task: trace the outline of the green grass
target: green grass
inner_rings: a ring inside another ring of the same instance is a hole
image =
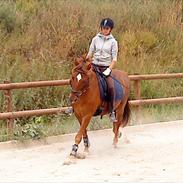
[[[77,120],[74,115],[69,116],[62,114],[58,115],[50,116],[49,117],[45,116],[31,118],[26,122],[23,120],[15,120],[14,133],[13,137],[7,134],[6,121],[1,121],[0,134],[0,142],[14,139],[20,141],[31,139],[37,140],[45,137],[63,134],[76,133],[79,129],[79,124]],[[159,122],[165,122],[177,120],[182,120],[183,108],[181,104],[174,105],[170,104],[154,106],[152,105],[145,106],[141,108],[140,117],[140,124],[145,124]],[[100,117],[96,117],[92,118],[91,122],[89,123],[88,130],[95,130],[112,128],[112,123],[109,121],[108,116],[104,116],[102,120]],[[136,110],[132,106],[132,111],[130,120],[129,125],[138,125],[136,115]]]

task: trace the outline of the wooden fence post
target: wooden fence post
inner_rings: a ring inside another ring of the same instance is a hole
[[[183,23],[183,0],[181,0],[181,23]]]
[[[135,99],[137,100],[140,100],[141,98],[141,80],[139,79],[137,80],[135,80],[134,83]],[[137,124],[141,124],[141,113],[140,115],[141,111],[141,105],[137,105],[136,114],[136,118]]]
[[[5,90],[5,92],[4,92],[6,100],[7,112],[11,112],[13,111],[13,107],[12,100],[11,90],[9,89],[10,90]],[[10,138],[12,138],[14,125],[13,118],[8,118],[7,121],[7,127],[8,133],[10,136]],[[8,84],[11,82],[9,81],[4,81],[4,83]]]

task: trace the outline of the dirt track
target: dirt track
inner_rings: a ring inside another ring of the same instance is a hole
[[[143,125],[126,128],[126,133],[130,141],[127,145],[121,138],[117,149],[113,149],[112,142],[113,135],[111,130],[107,130],[94,132],[89,132],[91,144],[90,152],[84,160],[77,160],[76,164],[68,165],[63,165],[63,163],[71,149],[71,145],[73,144],[73,135],[65,136],[66,140],[46,145],[36,146],[25,148],[9,148],[0,151],[0,182],[21,182],[19,181],[26,182],[75,182],[73,181],[82,182],[183,182],[183,121],[173,122],[149,125]],[[82,144],[79,149],[81,153],[83,149],[83,145]]]

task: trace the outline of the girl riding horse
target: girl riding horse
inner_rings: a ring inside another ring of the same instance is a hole
[[[108,87],[108,93],[110,101],[110,113],[109,117],[112,123],[113,122],[117,122],[115,115],[114,109],[115,101],[115,95],[113,79],[109,77],[114,66],[117,61],[118,46],[117,42],[111,33],[112,30],[114,26],[113,20],[110,19],[110,18],[106,18],[101,21],[100,26],[100,33],[97,34],[92,40],[87,57],[87,58],[92,59],[92,62],[94,66],[101,70],[106,78],[107,83]]]
[[[78,146],[82,139],[83,138],[85,149],[87,152],[90,145],[89,140],[86,129],[92,117],[103,103],[101,99],[100,94],[98,82],[96,74],[93,70],[93,67],[98,67],[102,73],[105,77],[108,85],[108,92],[110,95],[110,101],[105,103],[103,108],[102,115],[109,114],[110,119],[113,123],[113,131],[115,135],[114,138],[113,143],[116,147],[118,141],[119,133],[119,126],[125,127],[129,120],[130,114],[130,110],[128,100],[130,88],[130,81],[128,75],[124,72],[113,68],[117,60],[117,56],[118,48],[117,43],[111,33],[114,26],[114,24],[112,20],[108,18],[101,20],[100,29],[100,33],[95,36],[92,40],[90,47],[89,52],[86,58],[77,58],[75,62],[75,67],[72,71],[72,75],[70,81],[70,83],[72,90],[70,97],[71,103],[74,110],[74,113],[78,120],[80,124],[80,128],[75,138],[75,143],[72,147],[72,150],[69,157],[78,157]],[[114,98],[115,98],[114,83],[112,78],[115,78],[120,84],[123,88],[123,97],[120,101],[116,102]],[[92,58],[92,64],[90,61]]]

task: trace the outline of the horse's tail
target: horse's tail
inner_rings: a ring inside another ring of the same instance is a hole
[[[123,121],[121,125],[123,127],[124,127],[128,124],[131,114],[130,104],[129,103],[129,99],[128,99],[125,106],[123,114]]]

